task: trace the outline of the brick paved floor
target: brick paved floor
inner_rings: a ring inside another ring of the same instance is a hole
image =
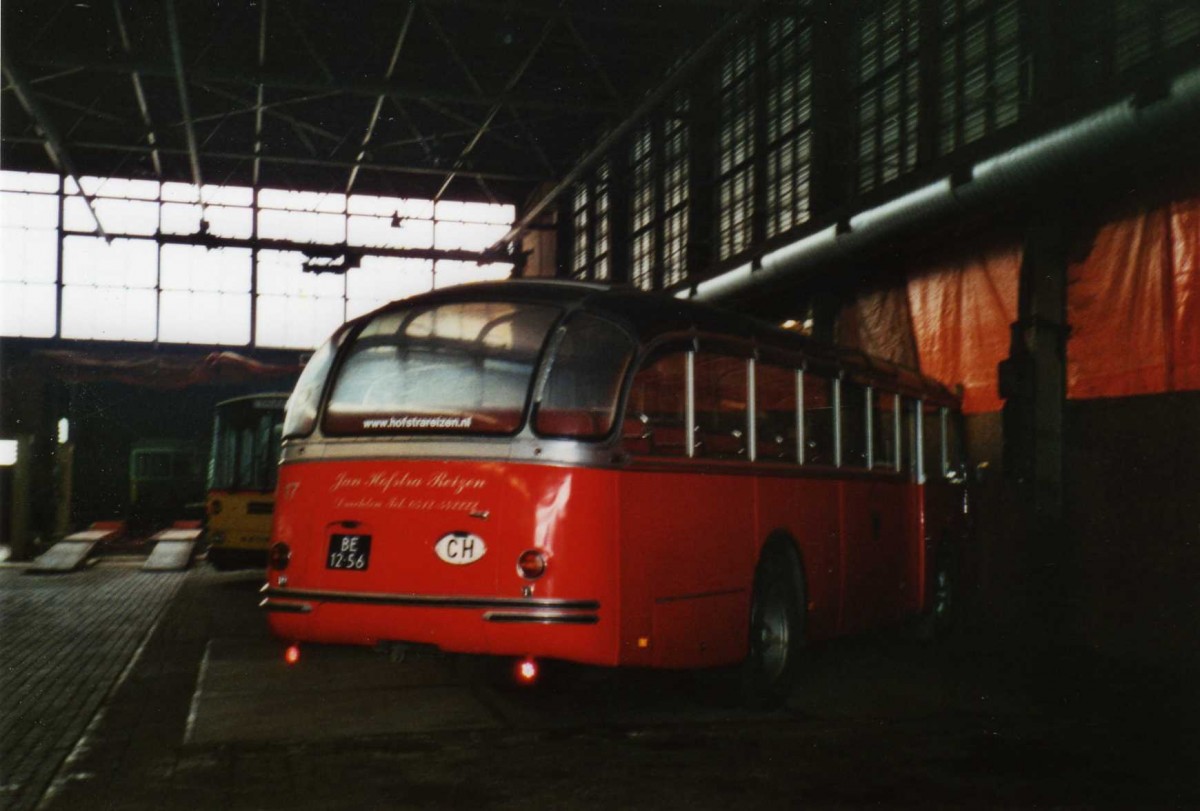
[[[18,811],[34,808],[63,760],[67,757],[185,576],[181,573],[148,573],[129,567],[102,565],[84,571],[61,575],[26,575],[21,568],[0,568],[0,755],[0,808]]]
[[[811,649],[801,682],[786,711],[753,714],[716,704],[689,678],[663,674],[585,670],[533,690],[495,690],[449,660],[434,668],[424,658],[397,663],[361,650],[308,646],[297,671],[263,666],[282,651],[257,610],[259,574],[192,570],[136,663],[70,761],[62,768],[39,811],[77,811],[419,809],[482,811],[653,809],[855,808],[869,806],[1004,808],[1057,807],[1200,807],[1193,679],[1154,679],[1151,673],[1061,651],[1048,658],[956,647],[931,649],[888,634]],[[469,729],[414,732],[408,722],[382,733],[372,710],[337,693],[369,691],[387,712],[415,682],[431,678],[467,691],[492,711],[495,722]],[[214,726],[212,713],[228,711],[236,698],[238,716]],[[271,722],[282,713],[296,716],[287,723]]]

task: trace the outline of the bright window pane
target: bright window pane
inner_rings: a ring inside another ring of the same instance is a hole
[[[512,223],[515,218],[515,207],[510,205],[451,201],[442,201],[437,204],[436,211],[436,218],[440,221],[453,221],[473,223],[486,223],[508,225]]]
[[[57,174],[43,173],[30,173],[10,171],[0,171],[0,189],[18,191],[40,192],[53,193],[59,191],[59,178]]]
[[[329,193],[306,192],[271,189],[262,189],[259,193],[259,206],[263,208],[282,209],[295,211],[337,213],[343,213],[346,208],[346,199],[344,195]]]
[[[196,205],[177,203],[164,203],[161,208],[161,226],[163,234],[184,235],[190,235],[199,233],[201,218],[201,207]]]
[[[335,329],[343,323],[344,303],[339,299],[305,297],[259,296],[257,308],[257,342],[258,346],[302,349],[313,348],[329,337]]]
[[[389,257],[364,257],[361,267],[350,271],[346,274],[347,295],[347,318],[353,318],[371,311],[385,304],[429,291],[433,288],[433,263],[427,260],[393,258]]]
[[[58,241],[57,232],[53,230],[38,230],[6,227],[0,230],[0,280],[16,282],[36,282],[53,284],[57,277],[57,263]]]
[[[250,297],[249,293],[197,292],[178,290],[165,290],[160,294],[159,339],[166,342],[205,344],[244,345],[250,341]]]
[[[436,264],[434,277],[435,285],[438,289],[460,284],[482,281],[502,280],[511,277],[512,265],[505,263],[496,263],[484,265],[479,265],[473,262],[441,261]]]
[[[72,339],[89,339],[123,341],[152,341],[155,337],[156,295],[153,289],[104,288],[84,286],[76,287],[66,286],[63,291],[62,337]]]
[[[455,249],[481,251],[489,247],[506,234],[508,230],[508,225],[499,225],[438,221],[436,225],[435,238],[435,247],[442,249]]]
[[[78,285],[124,288],[154,288],[157,281],[157,244],[151,240],[115,239],[109,244],[100,238],[80,236],[69,236],[64,241],[64,281],[67,286]]]
[[[344,241],[345,233],[345,218],[341,215],[291,211],[268,210],[259,211],[259,236],[265,239],[291,240],[304,243],[335,244]]]
[[[303,255],[298,252],[259,251],[257,324],[257,345],[292,348],[312,348],[322,342],[345,320],[345,277],[338,274],[305,272],[302,267]]]
[[[53,337],[55,332],[56,288],[54,284],[26,284],[0,281],[0,335],[11,337]]]
[[[29,194],[6,191],[0,194],[0,226],[9,228],[55,229],[58,225],[58,197],[54,195],[40,194]]]
[[[213,236],[240,239],[250,239],[253,234],[253,211],[249,208],[245,208],[207,205],[204,209],[204,216],[209,225],[209,231]]]
[[[199,246],[181,245],[163,245],[161,252],[161,289],[167,290],[209,291],[231,293],[246,293],[250,291],[251,250],[233,248],[207,249]]]
[[[156,181],[88,176],[80,177],[80,184],[87,195],[121,199],[156,200],[159,196],[160,184]],[[67,194],[78,194],[79,187],[68,177],[65,188]]]

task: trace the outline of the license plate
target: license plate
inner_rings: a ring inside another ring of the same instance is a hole
[[[369,563],[371,540],[371,535],[355,534],[334,534],[330,536],[326,565],[327,569],[346,570],[366,570]]]

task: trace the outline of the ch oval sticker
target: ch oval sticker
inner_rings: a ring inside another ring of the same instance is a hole
[[[483,538],[468,532],[451,532],[439,539],[435,547],[436,554],[443,562],[454,565],[466,565],[477,561],[486,554],[487,548]]]

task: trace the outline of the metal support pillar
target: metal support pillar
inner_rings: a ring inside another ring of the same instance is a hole
[[[1069,229],[1061,210],[1034,215],[1027,229],[1019,283],[1018,319],[1012,326],[1010,356],[1000,364],[1000,393],[1003,398],[1003,466],[1022,512],[1024,547],[1016,550],[1022,571],[1018,616],[1023,613],[1030,644],[1055,646],[1069,635],[1069,561],[1072,553],[1064,515],[1064,422],[1066,383],[1066,345],[1069,328],[1066,322],[1067,269],[1069,256]]]
[[[689,141],[688,200],[687,271],[689,275],[700,273],[712,266],[716,256],[716,220],[714,200],[715,193],[716,143],[718,128],[718,110],[716,84],[713,74],[715,60],[711,59],[697,69],[698,80],[691,85],[688,112]]]
[[[631,232],[632,228],[628,163],[630,150],[630,139],[626,135],[616,140],[609,158],[609,196],[611,281],[617,284],[628,284],[631,279]]]
[[[1019,284],[1018,319],[1012,326],[1010,355],[1000,367],[1001,396],[1005,398],[1004,415],[1005,471],[1023,488],[1037,525],[1061,522],[1063,509],[1063,418],[1065,398],[1066,337],[1066,281],[1069,245],[1061,215],[1048,215],[1035,221],[1027,233]]]
[[[564,279],[571,277],[574,246],[574,201],[572,195],[565,195],[556,201],[556,243],[555,247],[556,267],[556,277]]]

